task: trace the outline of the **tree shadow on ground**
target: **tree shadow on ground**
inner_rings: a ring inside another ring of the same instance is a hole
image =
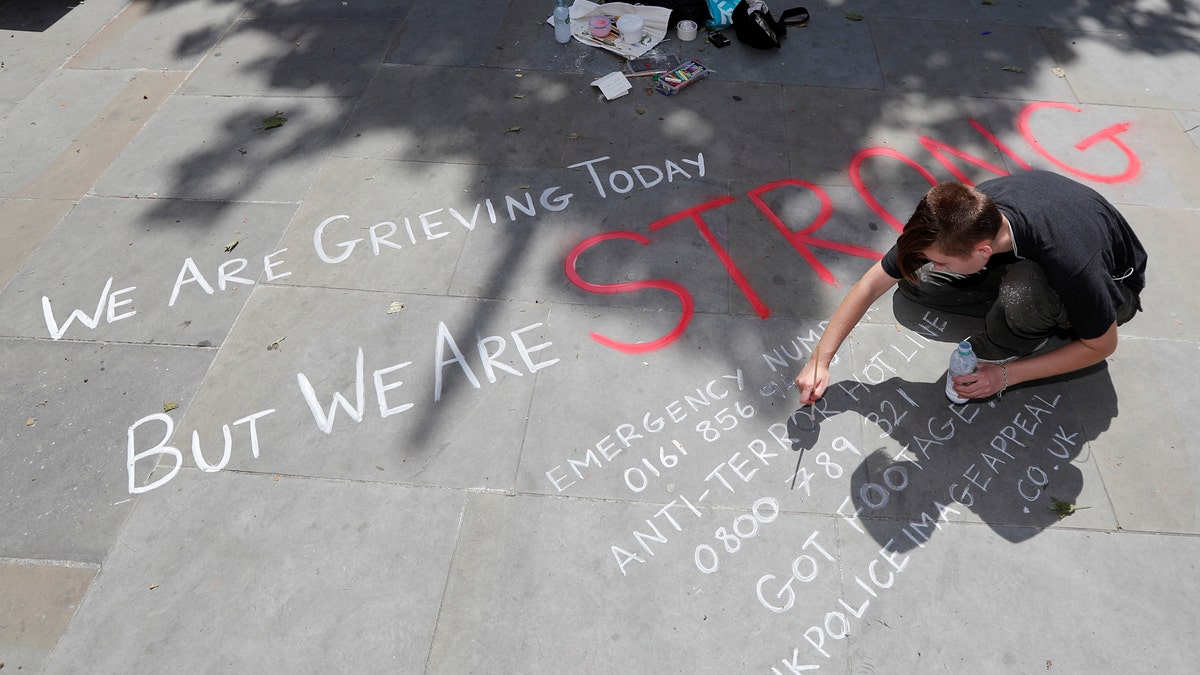
[[[394,134],[421,140],[390,154],[387,159],[421,162],[444,156],[465,163],[476,162],[479,175],[488,171],[494,160],[481,160],[483,150],[497,143],[511,148],[515,156],[530,158],[530,145],[540,148],[535,159],[519,159],[509,164],[562,170],[561,158],[567,156],[569,123],[576,113],[571,105],[542,108],[543,123],[525,122],[526,134],[495,134],[485,123],[508,125],[521,123],[487,113],[499,104],[478,99],[478,91],[462,90],[461,105],[480,108],[474,127],[464,125],[464,117],[449,113],[438,117],[414,114],[434,89],[450,86],[462,68],[524,69],[549,75],[578,72],[578,64],[543,51],[539,45],[553,41],[543,22],[548,9],[543,2],[515,2],[503,8],[501,21],[471,21],[469,34],[455,17],[478,17],[479,4],[463,0],[384,3],[398,31],[384,48],[350,53],[344,62],[330,56],[336,66],[312,81],[306,70],[315,62],[313,49],[336,44],[341,36],[339,23],[314,21],[303,27],[297,48],[297,26],[287,22],[329,17],[340,9],[303,1],[261,0],[245,3],[256,18],[243,17],[227,27],[195,27],[180,40],[179,51],[199,54],[208,42],[216,52],[235,35],[256,35],[267,38],[273,49],[237,67],[276,89],[279,96],[329,96],[355,68],[377,68],[382,62],[397,68],[445,68],[445,80],[421,80],[428,89],[396,94],[392,114],[358,118],[357,134]],[[1151,54],[1193,50],[1199,22],[1188,7],[1175,3],[1157,9],[1152,5],[1078,1],[1054,7],[1054,19],[1036,32],[1044,49],[1008,53],[1004,44],[991,44],[991,49],[972,52],[951,40],[920,44],[920,56],[886,63],[889,81],[910,83],[894,91],[897,96],[913,95],[930,99],[971,97],[972,81],[955,81],[953,91],[943,90],[930,76],[949,63],[959,62],[973,54],[978,61],[959,65],[967,72],[982,72],[1019,57],[1026,72],[1064,65],[1076,56],[1070,37],[1060,34],[1060,29],[1124,30],[1133,27],[1140,36],[1130,44]],[[305,143],[267,149],[266,163],[320,162],[329,154],[343,150],[355,138],[341,133],[362,99],[362,88],[338,97],[336,114],[306,122]],[[490,298],[510,298],[520,294],[510,280],[515,265],[542,265],[548,278],[562,279],[562,260],[534,260],[528,256],[532,227],[522,235],[514,235],[492,260],[476,262],[490,267],[492,283],[478,295]],[[214,138],[204,156],[180,159],[170,178],[179,187],[202,179],[205,173],[228,157],[236,157],[242,142],[235,133],[228,138]],[[847,156],[869,140],[876,123],[893,123],[893,107],[887,96],[857,101],[851,113],[860,133],[843,148]],[[1025,80],[1005,75],[989,82],[987,96],[974,95],[984,105],[1022,97]],[[950,118],[929,117],[917,133],[936,138],[962,137],[965,115],[959,112]],[[872,184],[914,187],[910,167],[901,166],[879,169],[871,178]],[[245,179],[224,191],[222,200],[246,200],[257,184],[256,176],[247,173]],[[808,31],[831,30],[843,9],[838,5],[816,14]],[[591,135],[621,138],[622,117],[615,115],[586,132]],[[1025,16],[1010,14],[988,19],[987,26],[1037,27]],[[677,138],[679,155],[706,147],[702,139]],[[574,302],[608,306],[612,299],[579,292]],[[495,333],[486,314],[468,327],[483,334]],[[847,282],[870,262],[858,261],[838,273]],[[880,461],[873,455],[861,466],[865,486]],[[990,438],[973,438],[974,428],[967,424],[958,439],[986,445]],[[835,62],[839,49],[854,50],[855,42],[831,46],[824,56]],[[774,62],[764,66],[760,83],[776,82]],[[157,0],[152,11],[198,0]],[[762,174],[736,177],[740,180],[777,180],[785,176]],[[242,128],[245,116],[223,120],[225,129]],[[803,176],[819,184],[845,167],[842,163],[828,175]],[[440,42],[446,45],[435,54],[415,48]],[[472,138],[475,150],[462,155],[462,138]],[[420,422],[424,429],[439,423],[432,413]],[[890,505],[894,508],[917,498],[898,496]],[[653,271],[630,272],[640,278],[655,278]],[[995,148],[984,154],[1002,164]],[[1015,392],[1005,398],[1004,409],[1019,395]],[[885,400],[881,389],[873,403],[880,406]],[[642,263],[649,271],[653,261],[634,261],[633,268]],[[813,119],[816,125],[832,123],[832,119]],[[206,0],[216,6],[235,0]],[[432,33],[417,37],[417,27]],[[735,44],[730,53],[749,48]],[[796,318],[825,318],[817,313]],[[875,17],[865,13],[867,27]],[[952,471],[937,478],[953,479]],[[921,493],[915,484],[909,495]],[[862,406],[848,406],[852,410],[867,410]],[[825,232],[836,238],[834,227]],[[819,139],[799,139],[800,144]],[[744,133],[755,133],[749,124]],[[740,355],[729,353],[731,362]],[[902,10],[878,9],[880,13]]]

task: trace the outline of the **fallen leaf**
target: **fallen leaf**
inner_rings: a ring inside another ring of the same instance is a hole
[[[153,590],[157,588],[158,586],[158,584],[150,584],[149,586],[149,590]]]
[[[376,467],[375,468],[380,471],[384,471],[385,469],[381,466],[376,465]]]
[[[1088,508],[1086,507],[1078,507],[1075,505],[1053,498],[1051,500],[1051,504],[1048,508],[1058,514],[1060,520],[1068,516],[1072,515],[1081,508]]]
[[[281,111],[277,111],[274,115],[266,117],[262,120],[262,128],[265,130],[281,127],[287,120],[283,115]]]
[[[178,408],[178,404],[174,402],[165,402],[163,405],[164,412],[169,412]]]
[[[864,17],[860,13],[854,12],[846,12],[844,16],[847,19],[853,21],[861,21]]]
[[[394,301],[390,305],[387,311],[388,314],[392,314],[400,312],[404,307],[403,303],[398,302]]]
[[[1060,67],[1056,66],[1051,68],[1051,72],[1056,76],[1060,78],[1065,78],[1066,74],[1065,70]]]
[[[644,115],[647,111],[644,107],[640,106],[636,106],[635,109],[635,113],[639,115]]]
[[[32,426],[37,423],[36,422],[36,418],[32,418],[32,417],[27,419],[26,426]]]
[[[516,133],[522,130],[522,128],[518,125],[513,125],[508,130],[507,128],[506,133]]]
[[[235,249],[240,242],[240,240],[234,240],[226,245],[224,249],[225,252],[230,252]]]
[[[573,141],[580,140],[587,137],[585,134],[576,133],[572,133],[568,135],[568,140]]]
[[[1004,66],[1000,70],[1017,73],[1022,73],[1023,69],[1018,66]]]
[[[271,343],[267,348],[268,351],[277,350],[280,348],[280,343],[287,337],[283,336],[278,338]]]

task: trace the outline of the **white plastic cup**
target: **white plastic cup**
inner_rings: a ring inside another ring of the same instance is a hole
[[[626,43],[633,44],[637,44],[641,42],[643,36],[644,20],[639,16],[635,14],[627,14],[620,17],[617,21],[617,28],[623,39]]]
[[[692,41],[696,39],[698,31],[698,25],[693,21],[685,20],[678,22],[676,27],[677,37],[683,41]]]

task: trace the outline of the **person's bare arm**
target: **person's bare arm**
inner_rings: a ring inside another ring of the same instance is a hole
[[[955,389],[961,396],[974,399],[985,398],[1001,391],[1006,386],[1004,375],[1007,370],[1007,386],[1077,371],[1104,360],[1114,352],[1118,341],[1117,325],[1113,323],[1103,336],[1092,339],[1077,339],[1058,349],[1036,357],[1010,362],[1003,367],[993,364],[981,363],[975,373],[955,378]]]
[[[852,287],[836,309],[811,357],[794,381],[799,391],[801,404],[806,405],[812,404],[823,395],[829,383],[829,365],[845,339],[865,314],[869,307],[898,282],[884,271],[880,263],[876,262]]]

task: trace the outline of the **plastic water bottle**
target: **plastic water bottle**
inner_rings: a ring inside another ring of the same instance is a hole
[[[569,8],[566,4],[566,0],[556,0],[556,5],[553,13],[554,21],[555,37],[558,43],[565,44],[569,42],[571,38]]]
[[[946,382],[946,396],[953,402],[959,404],[966,403],[969,399],[960,397],[954,389],[954,377],[973,373],[977,368],[977,358],[969,341],[963,340],[951,355],[949,361],[949,367]]]

